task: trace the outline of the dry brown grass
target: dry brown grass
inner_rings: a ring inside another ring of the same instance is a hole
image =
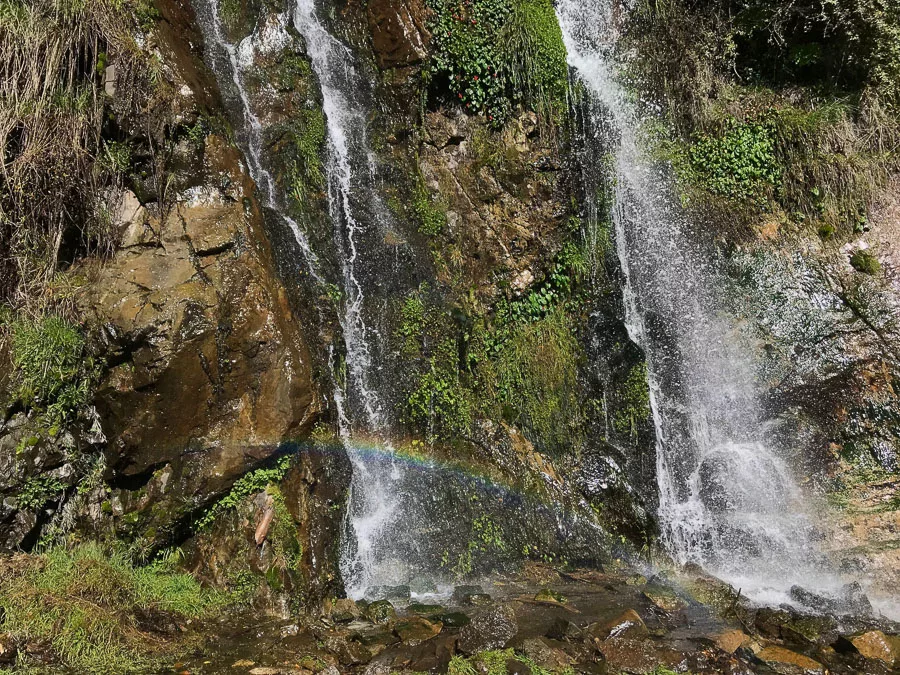
[[[141,70],[142,55],[133,38],[135,17],[123,0],[0,0],[0,143],[3,151],[0,163],[0,300],[19,306],[40,295],[68,254],[75,250],[104,251],[112,246],[108,223],[100,208],[98,195],[117,180],[114,169],[97,160],[102,156],[104,114],[111,103],[103,90],[104,63],[115,63],[119,92],[134,90],[129,85]]]

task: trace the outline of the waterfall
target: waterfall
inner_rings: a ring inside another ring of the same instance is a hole
[[[309,273],[320,283],[324,282],[318,270],[318,260],[311,248],[305,234],[296,221],[287,214],[270,171],[266,168],[263,160],[262,123],[254,111],[245,85],[242,65],[247,49],[252,54],[253,45],[249,38],[240,46],[233,45],[226,38],[218,0],[207,0],[198,4],[201,25],[206,32],[207,43],[210,47],[209,57],[225,98],[236,98],[244,123],[235,130],[236,140],[247,161],[249,173],[257,187],[258,195],[263,206],[276,214],[291,230],[305,258]],[[275,26],[276,35],[282,34],[283,26]]]
[[[625,280],[624,294],[627,328],[632,339],[644,350],[648,366],[651,407],[656,430],[660,525],[663,543],[678,563],[694,562],[743,589],[743,593],[763,602],[783,602],[792,584],[825,588],[835,585],[813,543],[813,531],[802,496],[780,451],[771,442],[754,380],[754,361],[739,342],[735,325],[722,315],[715,289],[722,287],[708,253],[694,241],[677,199],[667,192],[667,173],[642,155],[639,138],[640,121],[626,93],[619,87],[613,54],[616,38],[614,0],[561,0],[556,7],[572,71],[587,91],[588,125],[614,153],[616,170],[612,218],[617,252]]]
[[[256,30],[237,45],[229,43],[222,21],[219,0],[199,0],[197,4],[212,67],[227,101],[240,112],[242,123],[235,130],[237,142],[244,154],[262,204],[289,225],[316,281],[324,285],[327,281],[302,229],[287,213],[271,172],[267,169],[262,124],[243,82],[258,49],[280,49],[289,39],[287,31],[289,19],[305,41],[313,70],[319,81],[327,127],[326,175],[329,219],[332,225],[334,245],[340,268],[341,307],[338,315],[345,347],[346,383],[342,385],[336,375],[333,395],[341,438],[353,467],[346,532],[341,565],[348,593],[359,598],[369,585],[394,581],[397,570],[383,543],[393,539],[385,529],[395,522],[403,492],[400,488],[403,472],[391,456],[385,407],[373,381],[373,366],[379,333],[367,323],[365,288],[382,286],[378,281],[364,280],[363,275],[391,275],[380,247],[391,226],[390,218],[373,185],[374,168],[366,138],[366,109],[361,97],[368,87],[356,71],[350,51],[327,31],[318,18],[313,0],[297,0],[292,17],[277,15],[275,25]],[[373,442],[389,450],[373,460],[360,443],[368,444]],[[334,371],[339,370],[334,348],[329,346],[328,361]]]
[[[366,109],[361,96],[368,88],[356,68],[351,51],[329,32],[319,19],[314,0],[297,0],[293,17],[294,26],[304,39],[313,70],[319,80],[327,129],[327,161],[328,209],[342,271],[343,307],[340,320],[345,345],[347,370],[346,399],[343,392],[336,392],[340,432],[353,468],[348,509],[348,525],[340,567],[349,596],[360,598],[369,586],[395,582],[398,571],[392,563],[390,529],[397,521],[402,504],[402,469],[393,459],[384,404],[373,381],[373,363],[377,331],[367,323],[365,289],[369,286],[361,275],[361,264],[365,261],[367,269],[382,264],[378,248],[366,235],[381,234],[391,229],[388,214],[373,183],[375,168],[367,142]],[[361,433],[388,449],[388,453],[373,459],[355,436],[355,425]],[[354,420],[353,410],[358,410],[361,421]]]

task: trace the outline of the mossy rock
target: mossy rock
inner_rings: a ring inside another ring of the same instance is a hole
[[[397,620],[397,615],[394,606],[389,600],[378,600],[368,605],[363,611],[364,616],[374,623],[379,624],[384,624]]]

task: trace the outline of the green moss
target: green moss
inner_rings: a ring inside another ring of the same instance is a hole
[[[486,382],[494,375],[497,396],[502,406],[505,419],[531,432],[532,439],[545,448],[558,450],[577,445],[579,436],[578,428],[582,416],[578,398],[577,367],[581,349],[576,337],[570,315],[563,307],[557,306],[547,310],[543,316],[532,321],[518,321],[503,331],[507,336],[497,344],[492,359],[484,364],[482,380]]]
[[[148,610],[169,612],[184,618],[198,618],[211,613],[223,606],[223,596],[202,589],[192,576],[176,571],[174,557],[170,556],[146,567],[134,567],[122,553],[106,551],[96,544],[86,544],[73,549],[55,548],[29,560],[25,566],[3,574],[0,586],[0,630],[29,641],[47,641],[65,666],[81,672],[132,672],[149,666],[151,655],[159,653],[160,641],[148,637],[137,628],[137,613]]]
[[[870,275],[877,275],[881,270],[881,265],[876,256],[864,250],[858,250],[851,255],[850,260],[851,266],[856,270],[862,273]]]
[[[266,489],[266,493],[272,498],[275,513],[269,536],[277,563],[280,568],[296,572],[300,572],[302,564],[303,546],[298,536],[298,530],[293,517],[287,507],[283,494],[277,485],[269,484]]]
[[[421,178],[417,183],[413,198],[413,207],[419,222],[419,231],[428,236],[438,236],[446,225],[446,214],[443,205],[433,199]]]
[[[469,658],[465,658],[461,656],[454,656],[451,660],[448,667],[448,675],[505,675],[507,671],[507,662],[514,659],[525,665],[533,675],[574,675],[574,671],[570,666],[557,670],[552,670],[541,667],[531,659],[511,649],[483,651],[476,654]]]
[[[401,352],[407,356],[417,356],[421,354],[420,340],[425,326],[425,306],[419,294],[415,293],[407,297],[401,304],[400,319],[395,333],[401,343]]]
[[[612,422],[614,428],[618,433],[636,435],[639,424],[649,418],[651,412],[650,405],[647,367],[646,363],[642,362],[632,367],[625,380],[615,393],[615,401]]]
[[[462,382],[458,368],[458,352],[455,341],[449,338],[442,341],[429,360],[427,368],[416,379],[412,390],[407,397],[406,403],[408,420],[423,426],[431,439],[445,438],[469,434],[474,412],[473,405],[474,397],[470,389]]]
[[[319,108],[303,110],[299,117],[289,124],[287,136],[290,140],[289,154],[291,158],[290,167],[290,194],[298,204],[305,204],[309,192],[323,188],[325,178],[321,154],[325,142],[326,130],[324,114]]]

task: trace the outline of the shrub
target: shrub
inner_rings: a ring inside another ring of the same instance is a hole
[[[103,95],[103,64],[115,62],[121,102],[139,90],[137,73],[144,73],[133,35],[141,29],[137,24],[147,0],[5,0],[0,3],[0,147],[4,147],[3,179],[0,183],[0,249],[10,253],[0,259],[0,300],[11,301],[18,293],[33,294],[55,273],[62,245],[105,251],[111,250],[115,238],[100,215],[102,189],[121,180],[117,173],[128,167],[127,146],[113,143],[104,144],[101,135],[108,98]]]
[[[51,425],[59,424],[75,415],[79,407],[88,402],[94,375],[94,362],[86,353],[85,338],[80,329],[61,317],[54,315],[47,315],[37,319],[21,318],[12,322],[11,353],[18,387],[16,395],[23,404],[45,411]]]
[[[503,123],[515,104],[523,103],[541,112],[549,110],[551,102],[564,99],[567,79],[566,53],[551,0],[429,0],[428,5],[432,12],[430,27],[433,37],[428,72],[434,86],[444,95],[462,105],[471,112],[484,113],[495,126]]]
[[[151,635],[141,626],[139,615],[148,612],[166,612],[186,618],[197,618],[213,612],[225,603],[222,595],[202,589],[192,576],[176,571],[174,557],[170,556],[143,568],[134,567],[122,553],[106,551],[97,544],[85,544],[72,549],[53,548],[38,556],[14,559],[18,564],[0,568],[0,629],[20,639],[48,642],[64,666],[83,672],[133,672],[147,666],[152,655],[159,652],[163,643],[158,636]]]
[[[262,491],[282,480],[293,464],[294,456],[287,455],[279,459],[274,466],[256,469],[244,475],[236,481],[229,492],[210,507],[195,524],[195,528],[199,531],[205,530],[212,526],[218,517],[228,511],[237,507],[246,497]]]
[[[716,136],[702,134],[692,143],[688,150],[690,177],[710,192],[733,199],[751,201],[763,206],[772,192],[779,187],[781,180],[781,168],[776,158],[772,124],[765,122],[739,122],[732,118],[726,122],[724,133]]]

